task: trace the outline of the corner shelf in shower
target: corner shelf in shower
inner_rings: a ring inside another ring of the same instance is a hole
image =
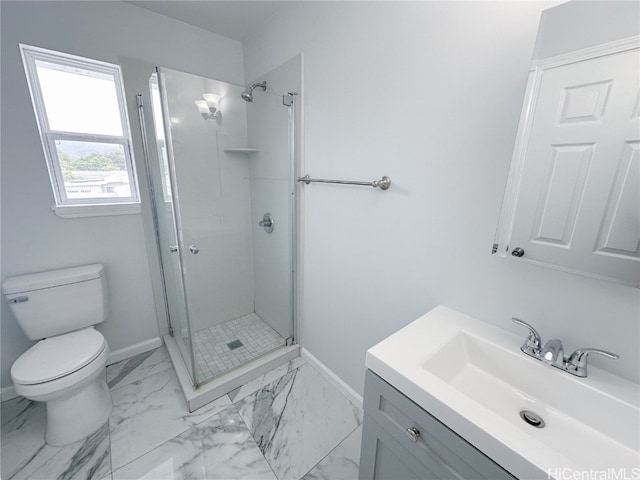
[[[231,153],[255,153],[259,152],[259,150],[255,148],[241,147],[238,148],[226,148],[225,147],[224,152]]]

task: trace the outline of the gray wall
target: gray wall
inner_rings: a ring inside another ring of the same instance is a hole
[[[355,187],[316,185],[305,187],[304,228],[304,276],[302,345],[352,387],[362,392],[365,350],[440,303],[526,336],[509,319],[515,315],[536,325],[544,338],[563,338],[567,351],[590,344],[620,353],[621,359],[613,362],[595,358],[592,362],[638,382],[640,366],[638,349],[640,298],[638,290],[541,267],[509,261],[490,255],[514,143],[540,12],[558,2],[301,2],[277,12],[245,45],[246,78],[256,78],[298,53],[304,51],[305,151],[306,173],[322,178],[371,179],[388,174],[394,183],[388,192]]]
[[[213,78],[241,84],[244,80],[242,47],[240,43],[166,18],[128,4],[119,2],[16,2],[2,1],[1,5],[2,77],[1,94],[2,218],[1,279],[14,275],[99,261],[105,264],[110,293],[110,318],[100,326],[112,350],[121,349],[154,337],[159,334],[141,214],[73,219],[58,218],[50,209],[54,201],[18,48],[19,42],[118,64],[118,56],[128,56]],[[1,350],[1,386],[11,385],[9,372],[12,362],[31,345],[2,301]],[[139,178],[144,176],[141,158],[136,158]],[[132,130],[137,130],[137,118],[130,118]],[[128,101],[138,92],[126,91]],[[149,251],[151,258],[155,259],[156,251]],[[149,206],[146,195],[143,205]]]

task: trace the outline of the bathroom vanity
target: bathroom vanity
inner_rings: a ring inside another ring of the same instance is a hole
[[[587,378],[578,378],[526,355],[519,350],[525,338],[445,307],[439,306],[367,351],[364,403],[364,424],[359,479],[510,479],[573,478],[581,472],[624,472],[627,477],[640,474],[640,389],[638,385],[592,366]]]
[[[431,479],[476,479],[499,480],[515,478],[500,466],[385,381],[369,370],[366,374],[364,405],[365,412],[360,467],[360,479],[414,479],[418,480]]]

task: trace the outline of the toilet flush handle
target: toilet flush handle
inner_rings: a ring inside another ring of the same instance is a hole
[[[28,301],[30,297],[26,296],[19,296],[17,297],[16,297],[8,299],[7,303],[12,304],[19,303],[23,303]]]

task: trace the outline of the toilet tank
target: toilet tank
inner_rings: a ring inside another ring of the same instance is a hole
[[[101,323],[107,318],[107,290],[103,267],[100,263],[77,267],[17,276],[6,279],[2,285],[4,295],[19,325],[30,340],[37,340],[65,333]]]

